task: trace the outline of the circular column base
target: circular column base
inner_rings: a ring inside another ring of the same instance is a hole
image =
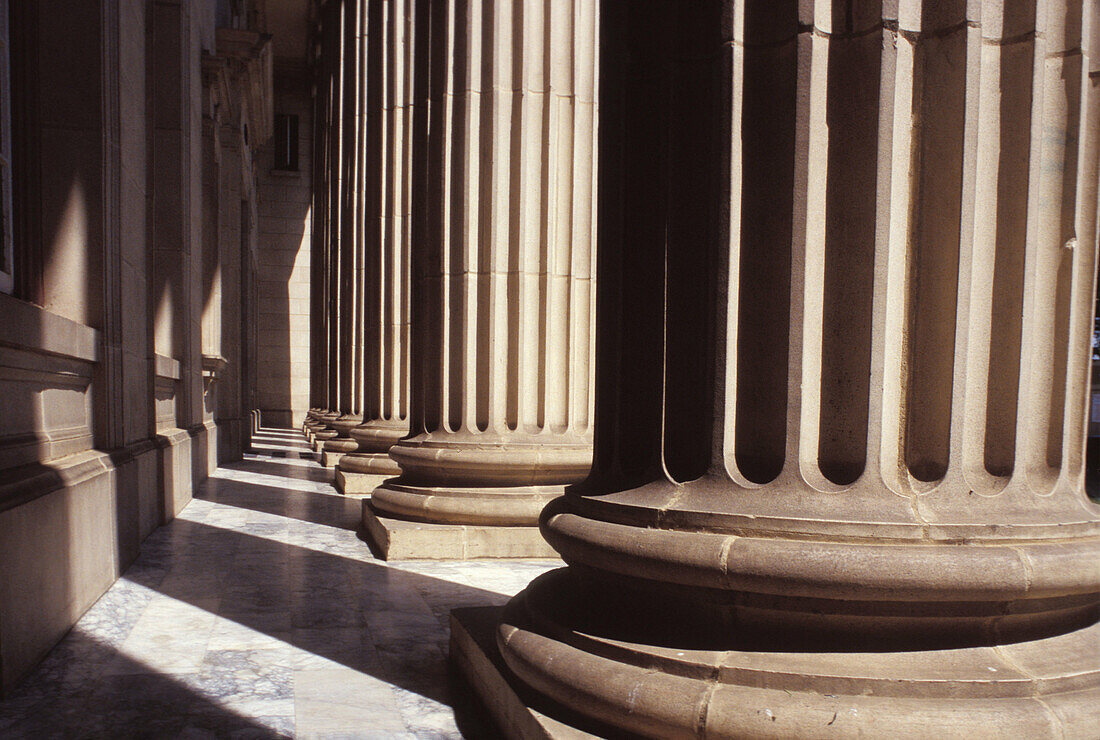
[[[362,423],[362,416],[354,415],[344,415],[331,422],[330,426],[337,431],[339,438],[348,438],[352,429],[358,426]]]
[[[386,481],[373,491],[371,505],[383,516],[433,523],[504,526],[537,526],[540,513],[546,504],[564,493],[564,486],[468,487],[421,486],[407,484],[403,477]]]
[[[342,457],[337,465],[338,469],[347,473],[373,475],[399,476],[401,472],[400,468],[394,460],[384,453],[370,453],[352,452]]]
[[[676,604],[580,575],[573,569],[561,569],[541,576],[508,604],[496,637],[505,662],[518,678],[552,700],[600,724],[651,737],[1027,737],[1095,737],[1095,708],[1100,700],[1100,623],[1051,637],[1007,644],[923,650],[830,651],[827,643],[816,649],[786,645],[776,635],[757,641],[753,634],[729,635],[717,641],[680,617]],[[714,642],[725,643],[720,650],[707,649]]]
[[[350,437],[358,442],[358,453],[374,453],[387,454],[390,448],[408,433],[408,425],[401,423],[397,424],[382,420],[374,420],[358,425],[350,431]]]
[[[348,453],[357,449],[358,445],[354,440],[345,437],[329,438],[324,442],[323,449],[324,452],[339,453]]]
[[[462,525],[515,526],[537,526],[542,507],[565,492],[565,486],[578,482],[586,476],[591,464],[592,449],[589,443],[536,438],[512,439],[504,436],[444,434],[439,436],[425,435],[399,441],[388,452],[403,472],[399,478],[388,481],[373,491],[372,506],[380,515],[421,522]]]

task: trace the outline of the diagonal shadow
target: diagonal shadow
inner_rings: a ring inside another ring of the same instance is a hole
[[[278,475],[293,480],[305,480],[332,484],[335,474],[333,469],[312,465],[297,465],[270,459],[251,459],[247,458],[222,466],[219,470],[229,470],[259,473],[265,475]]]
[[[59,643],[27,679],[0,704],[0,736],[11,739],[76,738],[244,737],[251,738],[294,737],[293,715],[266,718],[267,724],[261,724],[209,698],[195,688],[170,675],[151,671],[143,664],[126,656],[107,641],[82,632],[77,626]],[[101,675],[108,664],[114,669],[114,675]],[[216,677],[206,675],[189,677],[209,681]]]
[[[218,598],[217,615],[239,625],[435,701],[450,704],[446,665],[447,617],[451,609],[466,606],[502,605],[508,595],[372,562],[368,548],[352,533],[358,524],[360,502],[333,495],[289,491],[233,480],[199,497],[232,508],[207,511],[207,522],[178,519],[163,528],[164,536],[147,540],[142,556],[123,577],[165,595],[208,610],[212,595]],[[219,526],[214,519],[224,519],[229,527],[242,525],[230,520],[242,509],[269,513],[287,521],[248,523],[250,529],[268,533],[264,537]],[[333,633],[363,630],[372,644],[359,651],[331,638]],[[351,531],[334,542],[331,531],[319,533],[304,522]],[[349,557],[333,550],[357,553],[362,559]]]
[[[179,552],[154,553],[134,564],[134,579],[155,591],[207,610],[212,593],[218,593],[218,616],[298,648],[434,700],[450,705],[445,666],[446,627],[419,594],[429,591],[445,595],[444,613],[459,606],[501,605],[508,598],[494,592],[321,551],[196,522],[179,520],[172,524],[173,539],[189,547],[199,547],[206,557],[199,557],[196,570],[185,568],[189,557]],[[327,633],[347,628],[366,630],[374,642],[377,660],[365,649],[359,652],[331,639]],[[236,553],[231,567],[211,577],[209,572],[231,553]],[[196,590],[193,584],[173,585],[171,577],[186,582],[188,576],[196,576],[205,585]]]
[[[362,514],[362,500],[341,495],[335,492],[329,493],[295,490],[232,479],[211,479],[203,485],[203,490],[194,498],[229,506],[264,513],[304,522],[353,531],[359,530]],[[247,485],[247,491],[235,490]]]

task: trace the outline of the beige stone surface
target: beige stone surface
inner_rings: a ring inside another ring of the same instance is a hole
[[[521,694],[522,686],[505,665],[496,646],[495,631],[499,623],[502,609],[493,607],[455,609],[450,614],[450,661],[469,685],[474,688],[476,698],[487,712],[495,726],[506,737],[526,740],[543,739],[577,740],[601,737],[575,728],[528,706],[530,694]]]
[[[509,1],[485,6],[455,2],[443,5],[458,20],[453,27],[422,27],[408,11],[418,49],[429,43],[434,51],[418,72],[422,94],[415,102],[442,113],[413,134],[414,163],[424,168],[423,192],[413,192],[413,301],[419,311],[412,335],[414,364],[409,435],[389,451],[403,470],[399,489],[388,485],[372,494],[377,511],[409,518],[469,525],[535,526],[541,501],[584,477],[590,464],[592,397],[595,135],[595,3],[563,2],[528,9]],[[445,500],[455,504],[444,511],[436,506]],[[500,32],[482,36],[485,28]]]
[[[490,558],[536,558],[555,557],[554,551],[540,536],[537,528],[528,526],[472,525],[445,524],[397,519],[380,514],[371,504],[371,498],[363,501],[363,520],[364,532],[376,553],[385,560],[423,559],[434,560]]]
[[[225,455],[239,454],[254,408],[249,392],[255,385],[254,318],[248,315],[253,262],[249,231],[255,224],[251,150],[266,139],[262,99],[271,94],[262,69],[266,45],[256,31],[240,30],[259,43],[246,50],[219,49],[211,14],[199,5],[121,1],[68,7],[63,14],[49,4],[8,3],[4,51],[11,59],[19,98],[0,123],[19,142],[16,166],[5,162],[16,200],[14,292],[0,297],[0,515],[0,691],[7,691],[136,557],[143,539],[189,503],[193,487],[215,469],[220,442]],[[243,66],[232,70],[222,52],[235,54]],[[226,347],[238,353],[226,364]]]
[[[1084,495],[1084,429],[1096,267],[1100,94],[1083,79],[1096,65],[1089,45],[1100,19],[1069,4],[903,3],[895,17],[885,8],[814,4],[812,24],[792,6],[753,13],[725,3],[725,26],[718,7],[667,2],[637,9],[629,4],[603,4],[600,85],[617,91],[600,122],[625,148],[601,159],[598,437],[591,477],[542,511],[542,532],[571,568],[536,580],[506,610],[497,640],[508,667],[535,691],[622,732],[654,737],[854,737],[1095,736],[1100,685],[1100,509]]]
[[[310,405],[309,388],[311,342],[310,337],[311,316],[309,302],[291,298],[304,289],[308,298],[312,272],[311,241],[313,228],[311,203],[312,153],[312,111],[306,71],[299,65],[282,64],[274,77],[275,113],[298,117],[298,170],[294,172],[274,171],[274,139],[258,153],[258,247],[260,258],[257,302],[260,331],[257,338],[257,350],[260,355],[257,380],[257,398],[267,426],[287,428],[302,425]]]

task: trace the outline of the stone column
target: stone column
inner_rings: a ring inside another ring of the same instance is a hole
[[[541,531],[571,566],[539,578],[507,607],[497,637],[505,662],[524,683],[580,716],[580,725],[659,737],[1095,737],[1100,696],[1100,510],[1083,492],[1086,397],[1097,250],[1099,111],[1096,3],[901,2],[896,17],[874,3],[814,2],[812,18],[790,3],[634,3],[609,0],[602,5],[598,420],[592,476],[544,510]]]
[[[415,42],[415,20],[412,0],[376,0],[370,4],[366,35],[373,40],[361,84],[366,92],[365,131],[367,139],[363,184],[365,221],[363,239],[364,274],[361,311],[363,316],[363,423],[350,431],[358,449],[342,458],[336,471],[336,487],[345,494],[368,493],[386,477],[400,474],[400,469],[387,452],[408,430],[410,278],[413,117],[413,77]]]
[[[429,92],[432,115],[427,133],[423,222],[414,208],[414,327],[411,435],[389,450],[403,474],[375,490],[366,517],[372,532],[389,542],[389,556],[398,557],[401,533],[374,515],[440,524],[444,529],[414,528],[418,534],[437,530],[450,544],[414,548],[399,557],[529,556],[548,552],[533,527],[543,505],[586,474],[591,462],[593,249],[596,0],[481,3],[477,0],[431,3]]]
[[[327,267],[327,232],[324,182],[328,172],[325,142],[330,121],[326,104],[327,76],[323,61],[326,47],[324,31],[319,22],[315,27],[311,51],[314,61],[312,86],[314,135],[312,156],[311,273],[310,315],[311,323],[310,389],[312,406],[303,425],[303,431],[311,444],[314,440],[314,433],[323,427],[320,417],[326,411],[328,394],[326,369],[327,361],[327,304],[324,298],[324,286]]]
[[[344,0],[335,0],[325,5],[321,19],[323,86],[322,96],[324,109],[323,124],[319,129],[323,136],[323,160],[319,168],[323,174],[315,186],[321,190],[322,210],[320,224],[325,272],[321,287],[324,304],[323,336],[321,340],[324,344],[324,366],[315,370],[325,375],[326,408],[318,417],[319,427],[313,431],[314,451],[321,453],[326,442],[340,435],[333,425],[343,414],[339,372],[341,357],[339,322],[341,263],[339,231],[340,225],[340,203],[342,123],[342,65],[344,45]]]
[[[339,97],[336,110],[338,151],[335,160],[337,171],[334,198],[339,208],[333,222],[337,267],[339,274],[336,300],[333,312],[339,358],[335,377],[340,416],[330,424],[337,435],[323,443],[321,462],[325,467],[334,467],[344,454],[358,448],[358,442],[350,437],[350,431],[363,422],[361,403],[362,342],[359,338],[358,305],[362,291],[362,243],[359,237],[362,215],[358,198],[358,162],[361,145],[359,134],[359,101],[362,90],[360,72],[366,3],[359,0],[344,0],[340,14],[340,45],[337,93]]]

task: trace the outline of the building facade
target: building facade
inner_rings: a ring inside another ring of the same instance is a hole
[[[343,495],[363,498],[363,532],[383,558],[563,557],[568,566],[539,578],[502,609],[453,612],[451,659],[507,736],[806,737],[1009,735],[1093,737],[1100,717],[1100,508],[1085,493],[1100,226],[1100,7],[1095,0],[813,2],[645,0],[0,0],[3,247],[0,270],[0,456],[0,687],[13,686],[133,560],[147,534],[176,515],[219,463],[241,458],[257,425],[302,428]]]
[[[294,141],[298,160],[276,162],[277,147],[290,139],[274,127],[296,117],[294,137],[310,139],[309,87],[306,72],[307,8],[265,7],[264,2],[111,0],[84,2],[6,0],[0,7],[2,27],[3,237],[0,364],[0,686],[12,687],[136,557],[144,537],[190,502],[193,490],[221,462],[240,459],[258,409],[266,407],[276,423],[299,423],[308,407],[310,148]]]

